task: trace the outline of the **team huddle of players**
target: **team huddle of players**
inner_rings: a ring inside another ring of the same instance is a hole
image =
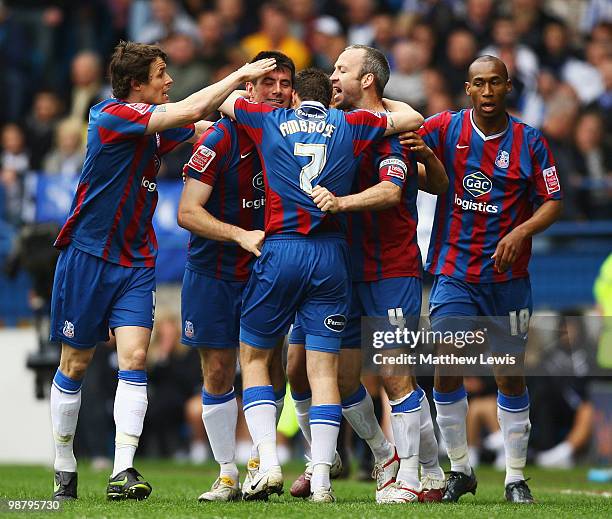
[[[437,420],[452,464],[448,479],[438,464],[438,448],[428,401],[413,375],[382,377],[390,401],[393,445],[386,439],[375,417],[372,401],[360,380],[360,321],[363,316],[388,317],[392,325],[415,326],[421,311],[421,260],[416,238],[418,188],[439,196],[426,269],[436,276],[429,303],[432,328],[445,330],[456,316],[468,327],[472,316],[520,316],[521,327],[498,331],[492,350],[523,352],[532,304],[527,268],[532,235],[551,225],[559,215],[561,193],[554,161],[541,134],[505,112],[505,97],[512,87],[504,63],[484,55],[471,65],[465,91],[472,99],[473,109],[437,114],[426,121],[408,105],[382,98],[390,68],[383,54],[369,46],[350,46],[339,56],[331,78],[312,68],[297,73],[291,60],[279,52],[263,52],[230,76],[174,104],[167,101],[172,80],[165,71],[165,55],[155,46],[121,42],[112,58],[111,75],[114,97],[91,108],[87,156],[69,217],[55,244],[62,249],[54,283],[50,338],[62,342],[62,355],[51,391],[51,411],[56,452],[54,498],[77,498],[77,470],[72,445],[80,404],[80,385],[97,342],[107,339],[109,327],[116,336],[120,371],[114,411],[116,427],[115,462],[106,492],[109,499],[148,498],[152,487],[132,466],[147,406],[145,362],[155,305],[154,263],[157,246],[151,221],[158,193],[142,186],[155,181],[160,156],[186,140],[197,141],[183,172],[185,182],[177,222],[191,233],[181,299],[184,344],[199,349],[203,371],[202,417],[220,474],[200,501],[264,500],[282,492],[284,481],[276,450],[276,425],[282,411],[287,377],[310,456],[305,472],[292,484],[291,495],[322,503],[335,501],[330,480],[342,471],[336,445],[342,415],[371,449],[375,458],[376,502],[457,501],[464,493],[476,491],[477,481],[468,459],[465,426],[467,399],[461,377],[436,376],[434,392]],[[514,502],[534,502],[523,475],[529,435],[529,398],[523,375],[497,374],[499,419],[506,447],[505,499]],[[233,386],[238,351],[242,370],[244,415],[254,444],[242,486],[235,460],[235,433],[238,410]],[[212,125],[201,120],[218,108],[226,116]],[[286,376],[282,363],[282,347],[290,330]],[[234,90],[246,81],[246,91]]]

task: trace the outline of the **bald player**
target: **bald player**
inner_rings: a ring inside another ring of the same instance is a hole
[[[444,164],[450,183],[448,191],[438,197],[426,268],[435,277],[430,297],[430,314],[433,329],[441,331],[462,331],[482,328],[482,319],[476,324],[476,316],[487,316],[488,342],[493,353],[513,353],[520,368],[510,373],[496,367],[498,418],[503,435],[506,455],[505,498],[513,503],[534,503],[533,498],[524,476],[530,427],[529,398],[522,367],[532,304],[528,267],[531,251],[531,236],[549,227],[561,214],[561,189],[554,159],[545,139],[539,130],[530,127],[506,112],[506,99],[512,88],[505,64],[496,57],[485,55],[471,63],[465,88],[474,108],[436,114],[427,120],[419,131],[425,142]],[[477,480],[469,462],[465,422],[468,405],[462,376],[442,376],[437,366],[434,393],[438,423],[448,451],[451,468],[443,501],[455,502],[466,492],[476,493]]]

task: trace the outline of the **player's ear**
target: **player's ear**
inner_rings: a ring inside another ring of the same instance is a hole
[[[470,94],[471,88],[471,83],[469,82],[465,82],[464,85],[465,85],[465,89],[466,95],[471,96],[471,92]]]
[[[367,73],[362,77],[361,81],[361,85],[363,89],[370,87],[374,82],[374,75],[371,73]]]
[[[132,90],[139,91],[142,89],[142,85],[144,85],[139,81],[133,78],[130,81],[130,86]]]
[[[509,93],[512,91],[513,87],[512,80],[509,78],[508,77],[506,84],[506,92]]]
[[[254,91],[255,87],[254,83],[250,82],[246,82],[245,85],[246,90],[250,98],[252,98],[254,95]]]

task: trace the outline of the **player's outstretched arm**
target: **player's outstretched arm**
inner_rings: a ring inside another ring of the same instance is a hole
[[[398,111],[393,111],[386,114],[387,118],[387,127],[385,131],[385,135],[389,135],[407,131],[415,131],[423,124],[424,118],[420,113],[408,106],[409,109]]]
[[[236,243],[246,250],[258,257],[261,255],[260,250],[265,234],[260,230],[247,231],[239,227],[222,222],[213,216],[203,207],[208,200],[213,190],[212,186],[189,177],[187,177],[180,200],[177,218],[178,225],[199,236],[213,240]]]
[[[418,168],[419,180],[418,178],[419,189],[435,195],[440,195],[447,191],[449,184],[449,180],[444,166],[431,149],[425,143],[421,136],[415,132],[407,132],[400,135],[400,143],[415,153],[418,161]]]
[[[554,223],[560,216],[562,212],[562,200],[547,200],[534,212],[533,216],[514,229],[508,234],[500,240],[492,257],[495,261],[494,266],[497,271],[502,273],[508,270],[517,258],[521,250],[524,240],[544,230]]]
[[[152,114],[145,133],[150,134],[168,129],[186,125],[202,119],[217,109],[226,98],[243,82],[253,80],[274,69],[276,60],[269,58],[246,64],[220,81],[209,86],[189,96],[183,100],[175,103],[168,103],[157,106]]]

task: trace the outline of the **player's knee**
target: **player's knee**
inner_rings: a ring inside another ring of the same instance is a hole
[[[88,359],[80,358],[74,358],[66,362],[60,369],[67,377],[73,380],[80,380],[84,378],[88,365],[89,364]]]
[[[207,369],[204,378],[204,385],[207,392],[213,394],[224,394],[232,389],[234,378],[233,369],[225,369],[221,368],[221,363],[217,369]]]
[[[61,355],[59,368],[62,373],[73,380],[80,380],[84,378],[87,369],[93,355],[93,350],[77,350],[67,346],[63,346]]]
[[[138,348],[130,352],[124,358],[125,365],[120,367],[120,369],[129,370],[144,370],[146,367],[146,360],[147,354],[145,349]]]

